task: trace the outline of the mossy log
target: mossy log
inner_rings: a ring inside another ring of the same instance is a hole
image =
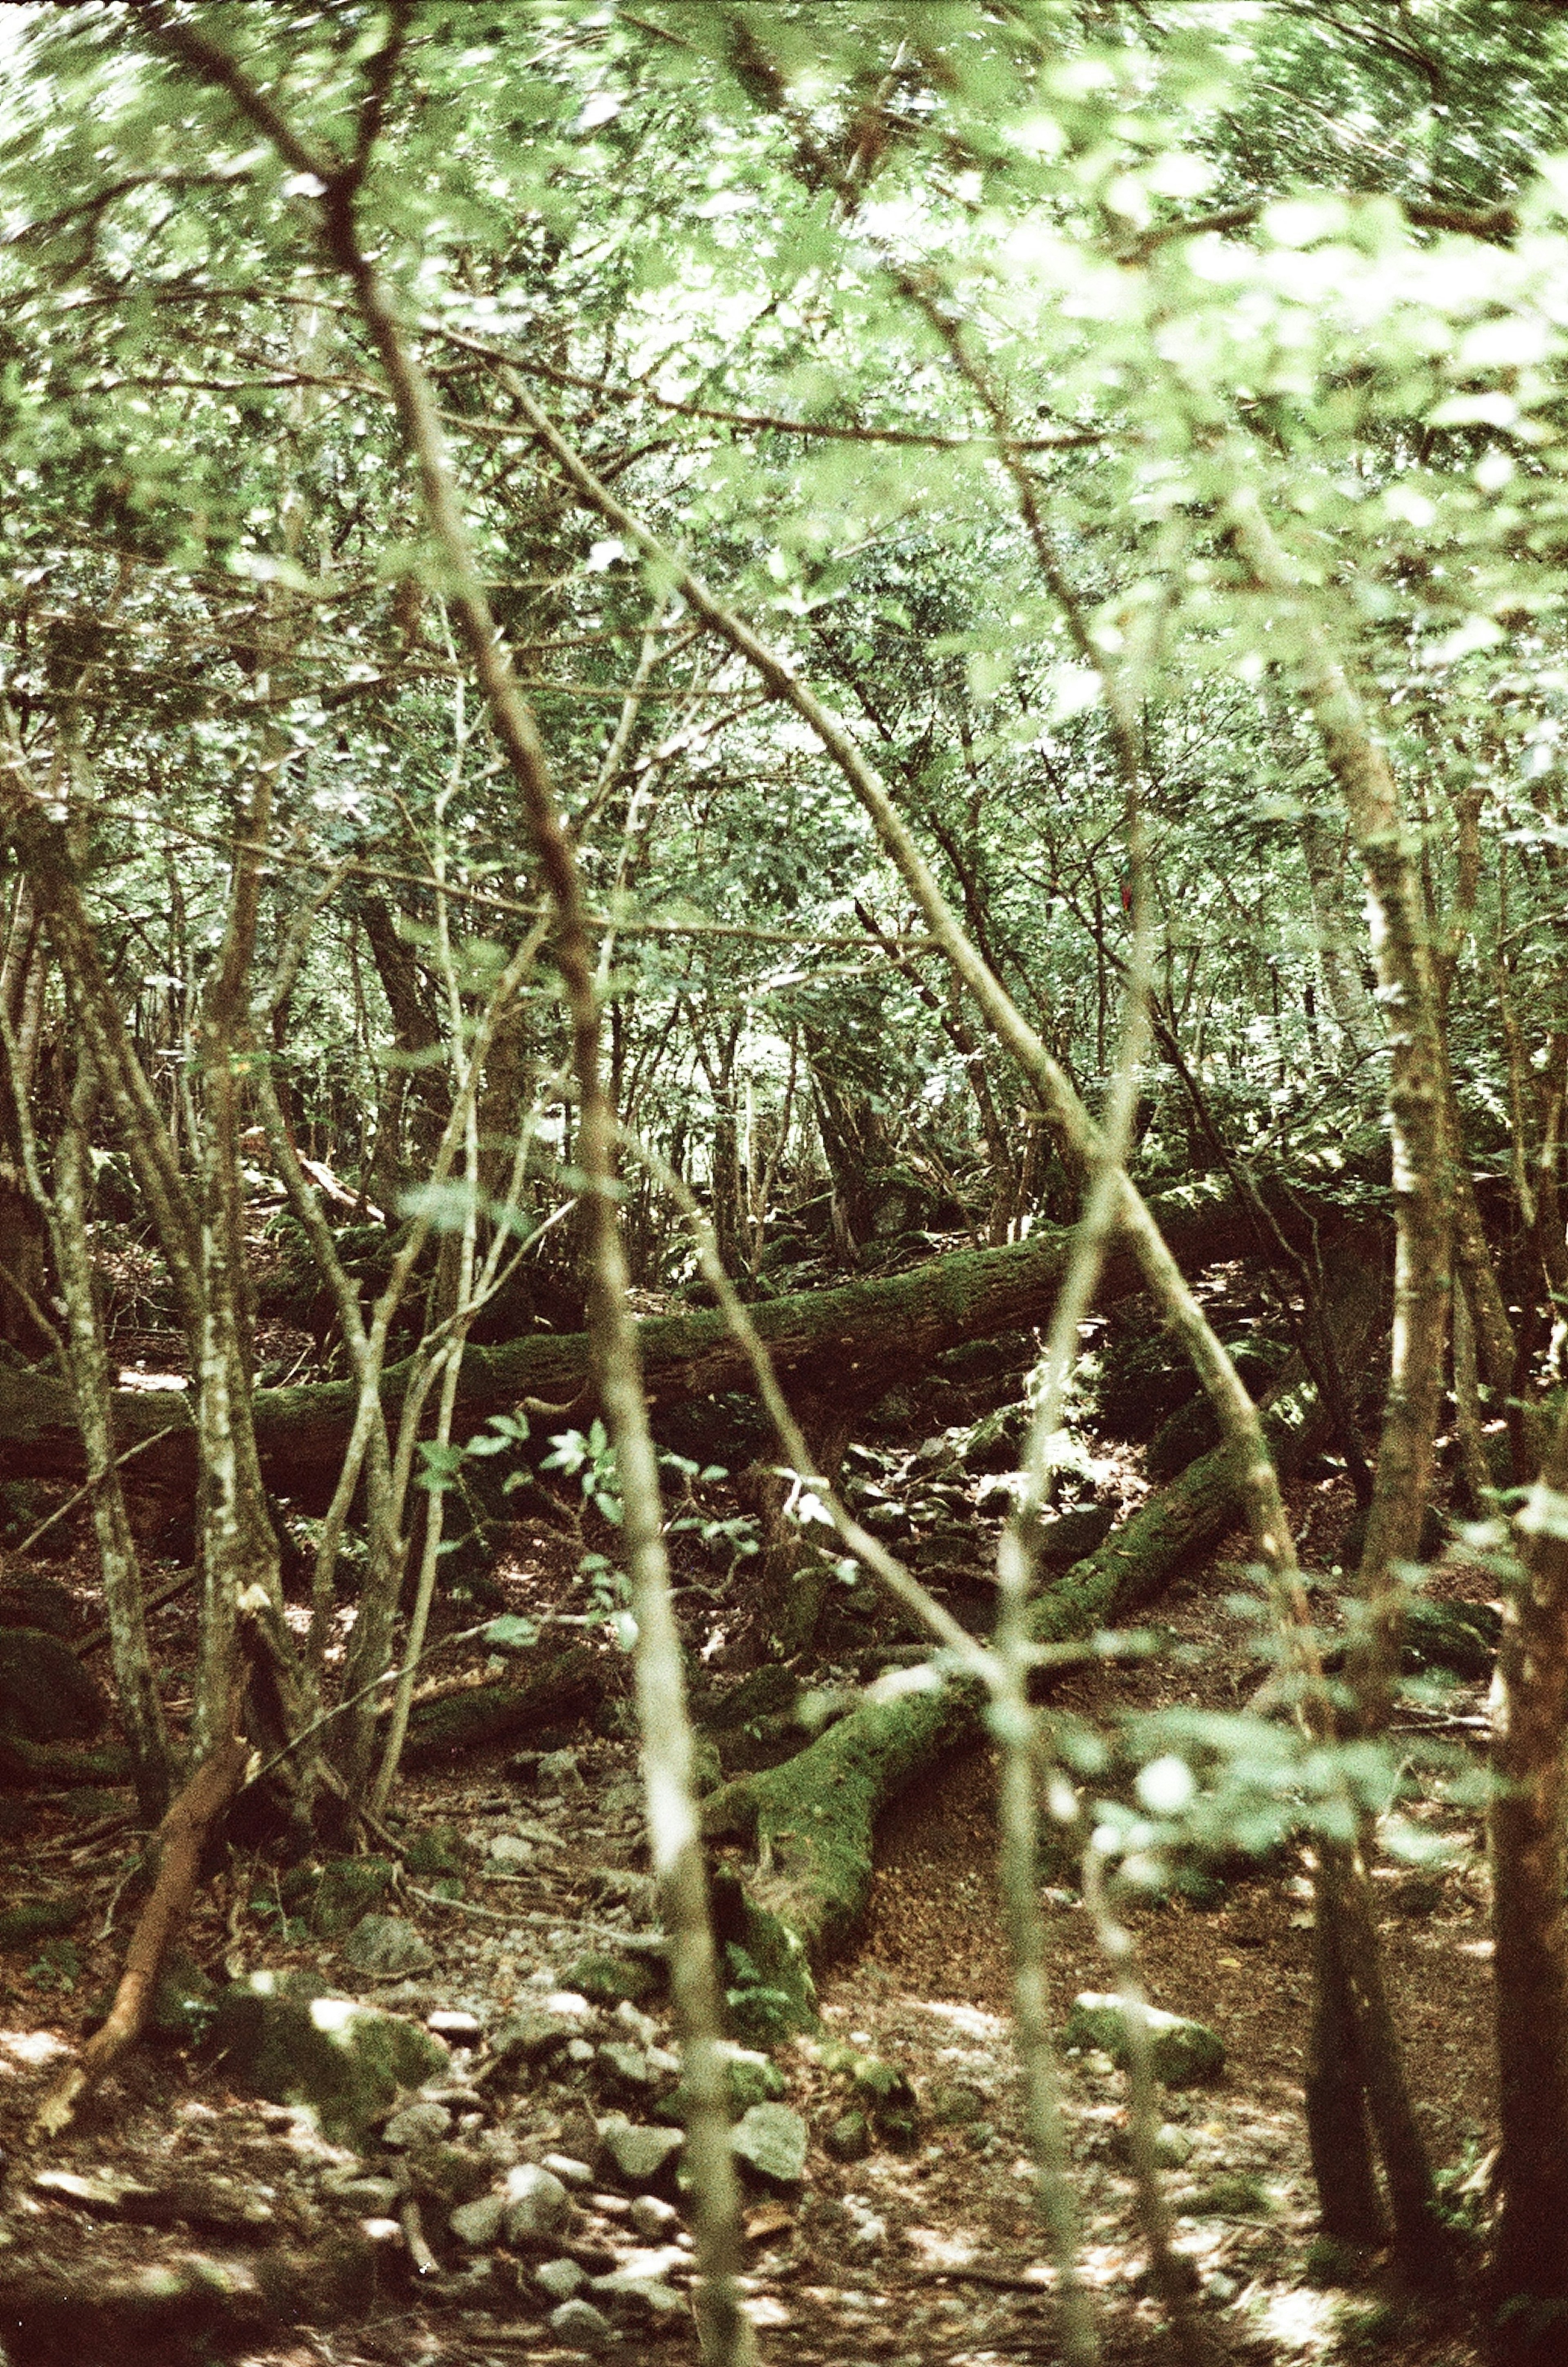
[[[907,1689],[877,1692],[802,1751],[776,1767],[738,1778],[711,1794],[703,1805],[704,1829],[711,1840],[740,1839],[755,1845],[755,1863],[743,1876],[750,1907],[773,1929],[775,1958],[793,1954],[815,1965],[838,1953],[856,1936],[870,1896],[876,1817],[919,1773],[980,1731],[984,1696],[973,1679],[938,1680],[912,1670]],[[1060,1644],[1122,1625],[1147,1606],[1197,1556],[1217,1545],[1239,1515],[1246,1463],[1234,1447],[1223,1444],[1198,1459],[1083,1558],[1041,1592],[1031,1608],[1030,1633],[1035,1644]],[[1265,1433],[1283,1477],[1325,1444],[1330,1423],[1293,1358],[1264,1410]],[[1337,1330],[1348,1366],[1363,1355],[1375,1322],[1377,1293],[1362,1288]]]
[[[865,1405],[924,1370],[950,1347],[1046,1319],[1069,1251],[1068,1229],[1043,1227],[1023,1241],[992,1251],[955,1252],[907,1272],[761,1302],[751,1311],[784,1382],[803,1396]],[[457,1419],[467,1426],[519,1405],[550,1408],[558,1422],[581,1425],[595,1410],[588,1336],[537,1334],[495,1347],[469,1346],[462,1364]],[[346,1444],[355,1395],[349,1383],[328,1383],[255,1392],[256,1443],[269,1484],[298,1501],[331,1490]],[[647,1392],[655,1410],[753,1386],[750,1369],[720,1313],[704,1310],[640,1321],[638,1337]],[[81,1450],[69,1390],[50,1373],[0,1360],[0,1479],[82,1478]],[[181,1392],[163,1389],[113,1392],[114,1430],[121,1450],[157,1439],[137,1456],[140,1480],[194,1487],[197,1457],[189,1410]],[[1244,1250],[1250,1237],[1234,1202],[1214,1195],[1155,1204],[1166,1237],[1189,1272]],[[1141,1286],[1131,1255],[1120,1250],[1109,1262],[1099,1297],[1105,1304]],[[400,1404],[410,1368],[389,1367],[383,1390],[389,1410]]]
[[[570,1648],[533,1675],[517,1682],[503,1682],[458,1690],[414,1707],[401,1762],[405,1767],[428,1764],[457,1753],[511,1738],[532,1727],[577,1716],[598,1703],[605,1690],[603,1655],[585,1643]]]

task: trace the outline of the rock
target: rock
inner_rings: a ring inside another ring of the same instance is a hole
[[[1416,1592],[1406,1597],[1404,1604],[1404,1646],[1407,1664],[1419,1668],[1437,1667],[1474,1682],[1490,1676],[1501,1632],[1501,1614],[1492,1604],[1483,1602],[1435,1602]]]
[[[897,2065],[874,2056],[856,2056],[848,2067],[854,2087],[869,2102],[871,2109],[879,2115],[887,2112],[906,2112],[914,2110],[916,2101],[914,2090],[907,2073]]]
[[[1166,2085],[1175,2088],[1206,2084],[1219,2078],[1224,2069],[1224,2047],[1215,2033],[1199,2022],[1152,2008],[1146,2010],[1154,2072]],[[1127,2029],[1119,1999],[1100,1993],[1082,1993],[1075,1999],[1065,2034],[1066,2045],[1101,2049],[1118,2067],[1125,2068],[1128,2058]]]
[[[533,2271],[533,2282],[550,2299],[558,2304],[570,2300],[581,2292],[588,2281],[586,2272],[573,2259],[558,2258],[541,2264]]]
[[[592,2042],[580,2036],[575,2036],[568,2041],[565,2052],[567,2059],[571,2063],[580,2067],[587,2065],[594,2059],[595,2049]]]
[[[547,2323],[549,2331],[563,2344],[579,2350],[595,2350],[604,2347],[613,2339],[613,2328],[608,2319],[590,2303],[577,2297],[562,2304],[549,2314]]]
[[[651,1993],[657,1986],[655,1975],[644,1962],[598,1954],[581,1957],[569,1970],[568,1980],[587,1999],[604,2005],[615,2005],[624,2000],[633,2002]]]
[[[30,2182],[36,2192],[96,2216],[145,2219],[147,2207],[154,2202],[159,2190],[121,2175],[108,2172],[75,2173],[57,2169],[46,2169],[36,2173]]]
[[[158,2037],[182,2044],[196,2044],[206,2035],[217,2009],[218,1988],[190,1958],[176,1951],[169,1956],[154,1988],[147,2028]]]
[[[425,2018],[426,2027],[453,2046],[477,2046],[482,2036],[482,2026],[477,2016],[468,2011],[439,2009],[430,2012]]]
[[[930,2091],[929,2107],[931,2119],[939,2124],[958,2126],[977,2123],[985,2117],[989,2101],[984,2090],[971,2080],[954,2078],[936,2083]]]
[[[208,2044],[238,2089],[278,2104],[309,2106],[331,2141],[358,2145],[395,2102],[399,2093],[450,2069],[448,2051],[436,2037],[400,2017],[327,1993],[318,1976],[262,1970],[233,1984],[220,1994]]]
[[[726,2043],[724,2048],[727,2081],[732,2115],[738,2117],[755,2104],[781,2101],[787,2090],[784,2076],[771,2058],[761,2052]]]
[[[446,2213],[483,2194],[494,2173],[494,2161],[469,2146],[457,2143],[436,2142],[412,2150],[408,2157],[409,2182],[415,2194]]]
[[[333,1938],[345,1931],[371,1908],[391,1886],[397,1870],[392,1859],[365,1855],[327,1861],[315,1885],[311,1918],[314,1930],[322,1937]],[[299,1901],[302,1906],[309,1891],[303,1891]]]
[[[570,2188],[588,2189],[592,2184],[592,2172],[590,2165],[569,2155],[552,2152],[543,2156],[542,2166]]]
[[[1156,2131],[1153,2146],[1156,2167],[1170,2169],[1182,2167],[1190,2159],[1194,2149],[1194,2141],[1189,2131],[1171,2124],[1164,2124]]]
[[[506,2215],[506,2200],[501,2191],[491,2191],[455,2208],[449,2214],[447,2224],[452,2233],[466,2248],[475,2250],[488,2250],[500,2240]]]
[[[507,2241],[516,2243],[556,2233],[567,2220],[571,2208],[570,2191],[556,2175],[537,2164],[521,2163],[508,2172],[503,2190]]]
[[[671,2246],[634,2252],[614,2271],[592,2278],[589,2289],[596,2297],[633,2307],[649,2318],[666,2318],[683,2308],[682,2298],[664,2280],[674,2270],[690,2271],[688,2257],[678,2248]]]
[[[624,2183],[637,2190],[656,2186],[685,2143],[683,2132],[667,2127],[640,2126],[615,2117],[601,2126],[600,2135],[604,2150]]]
[[[204,2233],[254,2239],[273,2229],[276,2214],[264,2196],[226,2177],[178,2177],[152,2185],[110,2169],[85,2174],[48,2169],[35,2174],[31,2183],[38,2193],[92,2214],[147,2226],[168,2227],[180,2223]]]
[[[570,1788],[584,1789],[584,1781],[577,1752],[569,1748],[541,1755],[537,1767],[538,1781],[547,1788],[563,1792]]]
[[[742,2167],[765,2186],[777,2189],[797,2188],[804,2179],[809,2133],[804,2118],[786,2104],[768,2101],[750,2107],[731,2133],[731,2146]]]
[[[872,2131],[866,2116],[859,2111],[850,2111],[835,2122],[824,2139],[826,2149],[831,2157],[841,2162],[851,2163],[864,2159],[872,2150]]]
[[[667,2237],[679,2221],[679,2212],[669,2202],[650,2194],[640,2194],[632,2202],[627,2215],[628,2222],[636,2232],[643,2236],[650,2243],[661,2237]]]
[[[395,2212],[399,2190],[394,2180],[375,2176],[340,2173],[321,2179],[321,2190],[362,2216],[377,2217],[391,2215]]]
[[[435,1962],[434,1951],[412,1925],[399,1917],[370,1913],[363,1916],[343,1942],[342,1952],[345,1963],[367,1977],[392,1979],[429,1969]]]
[[[502,1867],[521,1867],[532,1863],[536,1852],[534,1844],[515,1834],[501,1833],[491,1838],[488,1847],[488,1855],[492,1862]]]
[[[527,2067],[541,2064],[563,2051],[581,2028],[575,2018],[541,2009],[527,2010],[505,2022],[495,2031],[491,2042],[491,2054],[501,2065]]]
[[[451,2128],[453,2116],[446,2107],[435,2101],[417,2100],[393,2115],[387,2123],[383,2131],[384,2143],[394,2148],[407,2148],[433,2143],[444,2137]]]
[[[103,1727],[108,1712],[103,1693],[74,1651],[61,1637],[38,1627],[0,1628],[0,1727],[36,1742],[83,1740],[95,1737]]]
[[[613,2083],[626,2089],[647,2091],[657,2085],[657,2075],[644,2048],[629,2043],[611,2041],[600,2045],[597,2051],[597,2060]]]

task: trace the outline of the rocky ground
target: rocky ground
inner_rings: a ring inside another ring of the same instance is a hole
[[[111,1993],[135,1908],[138,1843],[125,1791],[0,1792],[0,2340],[10,2367],[118,2360],[265,2367],[695,2357],[677,2086],[620,1656],[605,1636],[600,1703],[592,1716],[403,1776],[387,1852],[288,1868],[240,1849],[211,1862],[151,2036],[62,2140],[36,2142],[31,2115]],[[747,2214],[745,2287],[766,2359],[805,2367],[1005,2367],[1056,2358],[1051,2272],[1022,2143],[1009,2024],[1010,1973],[994,1884],[993,1766],[983,1747],[930,1774],[884,1819],[873,1902],[858,1954],[823,1975],[818,2030],[781,2038],[752,1999],[739,2000],[731,2085]],[[1300,1860],[1285,1851],[1260,1866],[1230,1864],[1129,1917],[1151,2000],[1214,2034],[1213,2056],[1162,2088],[1159,2155],[1207,2355],[1280,2367],[1385,2357],[1402,2367],[1455,2367],[1482,2356],[1464,2293],[1422,2298],[1318,2243],[1300,2092],[1310,1980]],[[1475,1804],[1461,1778],[1480,1725],[1483,1664],[1405,1712],[1413,1763],[1403,1810],[1450,1842],[1443,1868],[1386,1872],[1383,1938],[1423,2115],[1459,2228],[1480,2225],[1491,2112],[1485,1878]],[[978,1625],[990,1615],[986,1567],[1010,1446],[983,1412],[1032,1349],[966,1351],[849,1460],[859,1507]],[[1110,1986],[1101,1944],[1066,1863],[1043,1869],[1084,2259],[1111,2367],[1168,2358],[1127,2174],[1125,2077],[1072,2001]],[[727,1772],[798,1744],[789,1682],[754,1660],[737,1498],[721,1484],[688,1502],[676,1545],[693,1668]],[[1238,1546],[1158,1605],[1166,1650],[1073,1673],[1054,1697],[1060,1712],[1099,1723],[1176,1704],[1229,1711],[1252,1700],[1266,1671],[1229,1598],[1246,1584]],[[593,1620],[581,1523],[563,1496],[558,1518],[517,1530],[500,1574],[506,1608],[531,1619]],[[814,1682],[843,1693],[911,1646],[853,1587],[832,1600]],[[78,1647],[96,1614],[90,1547],[78,1514],[9,1576],[55,1586]],[[1292,1504],[1308,1566],[1327,1572],[1342,1556],[1348,1492],[1331,1473],[1301,1485]],[[1088,1456],[1075,1484],[1098,1527],[1148,1486],[1136,1454]],[[152,1614],[175,1721],[195,1629],[188,1591]],[[1484,1573],[1456,1561],[1427,1590],[1463,1619],[1489,1592]],[[442,1682],[496,1674],[481,1643],[441,1659]],[[153,1586],[168,1506],[137,1505]]]

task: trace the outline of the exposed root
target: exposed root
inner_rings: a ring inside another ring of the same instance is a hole
[[[213,1820],[221,1813],[240,1783],[249,1754],[246,1742],[234,1732],[205,1759],[171,1806],[157,1833],[158,1874],[130,1942],[125,1965],[108,2016],[39,2107],[32,2128],[35,2137],[56,2137],[69,2125],[82,2100],[96,2088],[135,2043],[146,2022],[162,1962],[189,1910],[203,1843]]]

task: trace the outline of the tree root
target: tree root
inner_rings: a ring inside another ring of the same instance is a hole
[[[145,2025],[161,1965],[189,1909],[204,1839],[238,1786],[250,1753],[246,1742],[232,1732],[200,1765],[168,1809],[158,1833],[159,1871],[130,1942],[124,1968],[109,2014],[39,2108],[33,2126],[34,2136],[56,2137],[69,2125],[80,2103],[132,2046]]]
[[[862,1704],[796,1755],[775,1767],[735,1779],[709,1795],[703,1806],[704,1829],[711,1840],[736,1838],[754,1843],[757,1862],[743,1875],[748,1954],[767,1954],[777,1974],[794,1965],[801,1974],[840,1951],[857,1936],[870,1895],[876,1817],[923,1771],[981,1731],[985,1698],[976,1682],[911,1670],[879,1686]],[[1030,1614],[1030,1639],[1042,1646],[1071,1642],[1125,1621],[1149,1603],[1200,1554],[1216,1545],[1237,1517],[1245,1467],[1234,1447],[1223,1444],[1195,1462],[1036,1598]],[[1293,1358],[1265,1409],[1265,1432],[1282,1476],[1320,1449],[1329,1433],[1327,1418]],[[1371,1297],[1362,1286],[1341,1343],[1363,1352],[1372,1326]],[[809,1996],[809,1978],[795,1983],[803,2000]]]

